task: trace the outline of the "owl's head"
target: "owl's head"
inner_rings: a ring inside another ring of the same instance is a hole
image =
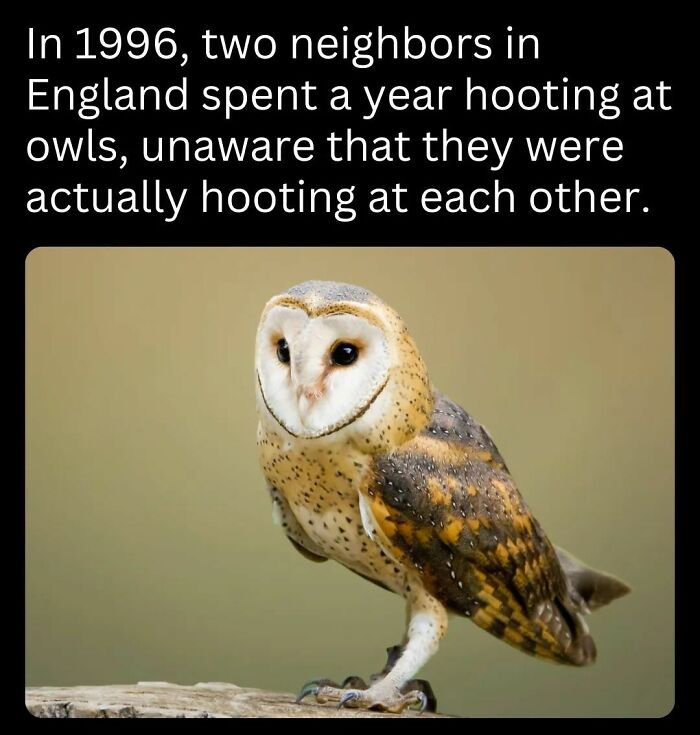
[[[398,314],[373,294],[359,287],[335,282],[308,281],[272,298],[264,308],[256,338],[256,368],[258,407],[261,420],[284,433],[300,439],[315,440],[327,437],[340,440],[351,438],[368,451],[400,444],[425,426],[432,407],[432,392],[424,364],[412,339]]]

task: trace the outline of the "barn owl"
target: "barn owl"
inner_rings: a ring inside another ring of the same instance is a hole
[[[407,600],[407,626],[402,644],[390,648],[386,667],[367,684],[358,677],[350,677],[341,685],[326,679],[312,681],[302,689],[298,701],[312,694],[317,701],[400,713],[404,708],[435,709],[435,699],[429,684],[413,677],[437,650],[451,616],[463,617],[522,651],[552,662],[581,666],[593,663],[597,651],[583,616],[629,591],[627,585],[610,575],[590,569],[562,549],[553,546],[523,500],[490,435],[468,413],[433,387],[416,345],[398,313],[364,288],[334,282],[308,281],[272,298],[264,308],[257,332],[255,354],[259,456],[273,505],[273,516],[296,549],[313,561],[332,560]]]

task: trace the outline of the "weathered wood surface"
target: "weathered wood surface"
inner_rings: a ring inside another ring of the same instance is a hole
[[[141,682],[134,685],[55,687],[35,687],[26,689],[26,704],[28,711],[36,717],[51,718],[237,718],[273,717],[352,718],[362,717],[379,718],[414,717],[429,718],[442,716],[429,713],[406,712],[401,715],[364,711],[356,709],[339,709],[333,704],[319,705],[309,700],[297,705],[292,694],[268,692],[264,690],[240,687],[225,683],[200,683],[193,686],[183,686],[162,682]]]

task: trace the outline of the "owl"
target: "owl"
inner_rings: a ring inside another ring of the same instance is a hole
[[[296,549],[314,562],[333,560],[360,576],[406,599],[407,623],[403,642],[390,648],[386,666],[367,683],[354,675],[341,684],[322,678],[303,687],[298,702],[311,694],[320,702],[393,712],[435,708],[435,697],[428,682],[413,677],[437,650],[451,617],[462,617],[523,652],[551,662],[581,666],[593,663],[597,652],[584,617],[591,611],[630,591],[621,580],[589,568],[551,542],[523,500],[500,453],[485,428],[432,385],[417,347],[400,315],[379,298],[363,288],[335,282],[308,281],[272,298],[264,308],[256,336],[255,358],[259,457],[273,505],[273,517]]]

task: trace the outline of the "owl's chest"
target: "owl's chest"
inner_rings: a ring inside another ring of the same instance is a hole
[[[295,444],[283,440],[276,435],[267,435],[258,440],[263,470],[268,481],[283,494],[293,514],[306,534],[329,557],[360,573],[382,582],[394,589],[396,580],[395,565],[365,531],[360,510],[360,494],[370,478],[370,459],[353,448],[328,446],[313,448],[306,443]]]

